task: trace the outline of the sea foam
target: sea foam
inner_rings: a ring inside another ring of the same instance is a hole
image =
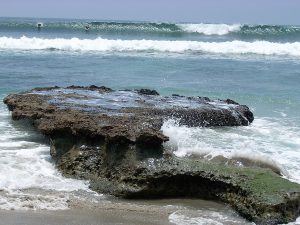
[[[254,163],[266,165],[267,167],[271,165],[274,168],[280,170],[282,174],[291,180],[300,183],[300,168],[299,163],[300,155],[299,151],[300,145],[299,127],[292,127],[288,122],[280,121],[270,118],[255,118],[254,122],[250,126],[236,127],[212,128],[191,128],[183,126],[179,126],[175,121],[170,120],[165,122],[162,128],[164,134],[170,137],[170,141],[166,143],[167,147],[172,149],[177,156],[181,157],[191,155],[198,155],[209,160],[217,156],[223,156],[229,159],[234,159],[239,158],[252,160]]]
[[[199,210],[179,210],[169,215],[169,221],[174,224],[179,225],[230,225],[242,225],[240,224],[247,225],[251,225],[251,223],[246,221],[243,219],[238,217],[231,209],[227,208],[222,209],[212,208],[207,208],[203,207],[203,209]]]
[[[300,42],[286,43],[280,43],[265,41],[257,41],[251,42],[241,41],[211,42],[189,41],[183,41],[139,40],[113,40],[100,38],[92,39],[82,39],[74,38],[70,39],[58,38],[51,39],[37,38],[30,38],[24,36],[20,38],[4,37],[0,37],[0,49],[5,50],[51,50],[74,51],[112,52],[154,52],[181,53],[190,52],[198,54],[210,53],[215,54],[247,54],[270,55],[277,55],[281,56],[283,55],[300,57]]]
[[[1,131],[0,138],[0,209],[47,209],[51,210],[64,209],[68,208],[67,202],[69,193],[79,191],[90,192],[88,188],[88,183],[83,181],[64,178],[56,169],[54,164],[51,160],[49,152],[49,146],[40,143],[34,140],[34,133],[24,131],[21,125],[13,125],[10,121],[10,116],[2,104],[0,104],[0,127]],[[43,194],[36,194],[34,190],[43,190],[48,193]],[[64,192],[63,196],[59,196],[61,192]],[[35,193],[29,193],[33,191]]]
[[[191,33],[198,33],[206,35],[224,35],[228,34],[232,32],[236,32],[240,31],[242,26],[239,24],[227,25],[229,24],[207,24],[202,23],[198,24],[177,24],[177,26],[181,28],[183,31]]]

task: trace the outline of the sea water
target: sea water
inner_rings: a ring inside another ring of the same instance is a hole
[[[197,153],[208,159],[221,154],[227,157],[242,156],[275,164],[284,171],[287,179],[300,183],[300,26],[253,25],[235,24],[175,23],[133,22],[46,19],[10,18],[0,18],[0,94],[1,100],[7,95],[36,87],[78,85],[104,85],[116,89],[154,88],[163,95],[177,94],[189,96],[206,96],[213,99],[232,99],[242,104],[248,105],[254,113],[256,120],[248,127],[198,128],[179,127],[174,121],[165,121],[162,130],[171,140],[166,144],[172,146],[176,155],[182,157]],[[28,129],[29,125],[12,121],[5,105],[0,102],[0,209],[66,209],[71,198],[95,194],[88,189],[88,182],[64,178],[57,170],[49,154],[49,146],[46,141],[32,130]],[[232,224],[237,216],[227,215],[224,211],[196,209],[194,211],[178,210],[171,214],[170,221],[179,224],[204,224]],[[43,26],[39,31],[36,26],[37,22],[42,22]],[[230,217],[225,223],[225,217]],[[89,30],[84,29],[88,24]]]

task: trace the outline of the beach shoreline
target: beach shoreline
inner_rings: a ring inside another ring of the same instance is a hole
[[[69,204],[69,208],[65,210],[0,210],[0,225],[113,225],[117,224],[128,225],[158,225],[187,224],[187,221],[201,221],[209,224],[213,219],[225,225],[242,224],[249,224],[251,223],[242,218],[228,206],[219,202],[196,199],[167,199],[145,200],[128,200],[107,196],[101,201],[97,202],[93,202],[86,199],[74,198],[70,199]]]
[[[139,212],[128,210],[127,211],[115,209],[103,209],[91,210],[83,209],[85,210],[73,209],[57,211],[7,211],[1,210],[0,215],[1,219],[0,224],[7,225],[77,225],[81,224],[88,225],[111,225],[115,224],[134,225],[138,225],[142,224],[149,225],[156,225],[154,224],[162,225],[173,224],[168,221],[168,214],[164,213],[160,213],[146,212],[145,211]]]

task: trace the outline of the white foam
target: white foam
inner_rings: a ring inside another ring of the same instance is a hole
[[[63,210],[68,209],[68,205],[69,197],[68,193],[64,193],[60,195],[55,194],[57,193],[47,194],[36,194],[38,193],[33,194],[25,193],[21,191],[11,191],[7,192],[1,193],[0,198],[0,209],[5,210]]]
[[[1,122],[0,127],[1,132],[0,137],[1,142],[0,145],[0,209],[47,209],[51,210],[56,209],[64,209],[68,207],[67,201],[69,196],[60,197],[59,193],[62,192],[69,193],[80,190],[89,192],[88,183],[83,181],[64,178],[55,168],[54,164],[51,160],[49,153],[49,146],[48,146],[32,141],[26,141],[26,139],[30,140],[32,134],[24,132],[20,127],[11,125],[8,112],[0,107],[1,112],[0,117]],[[46,195],[42,195],[38,193],[34,194],[26,193],[30,189],[50,190],[54,192]]]
[[[112,52],[150,52],[164,52],[171,53],[198,52],[218,54],[247,54],[270,55],[275,55],[280,56],[285,55],[297,57],[300,57],[300,42],[286,43],[280,43],[265,41],[259,41],[249,42],[234,40],[236,41],[218,42],[183,41],[142,40],[112,40],[99,38],[95,39],[81,39],[75,38],[69,39],[57,38],[53,39],[33,38],[29,38],[24,36],[20,38],[0,37],[0,49],[9,50],[7,49],[16,50],[49,50],[78,51]]]
[[[250,126],[240,127],[208,128],[190,128],[183,126],[179,126],[173,121],[168,121],[164,123],[162,129],[165,134],[170,137],[170,141],[165,144],[174,149],[175,154],[179,157],[192,154],[199,154],[209,159],[210,158],[218,155],[222,155],[228,158],[237,157],[246,157],[255,160],[259,160],[271,165],[276,164],[277,168],[282,168],[283,173],[286,169],[289,179],[300,183],[300,167],[299,163],[300,159],[300,127],[294,127],[287,121],[277,120],[270,118],[255,118],[254,122]]]
[[[288,225],[300,225],[300,217],[298,217],[295,222],[288,223]]]
[[[250,225],[251,223],[244,220],[238,217],[236,214],[232,213],[230,209],[225,212],[219,211],[214,211],[214,209],[202,209],[204,210],[187,211],[183,210],[179,210],[169,215],[169,221],[177,225],[235,225],[246,224]]]
[[[192,33],[198,33],[206,35],[225,35],[231,32],[235,32],[240,31],[241,27],[241,25],[239,24],[227,25],[229,24],[207,24],[202,23],[198,24],[177,24],[177,26],[181,28],[184,31]]]

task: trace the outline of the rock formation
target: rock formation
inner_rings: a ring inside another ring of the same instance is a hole
[[[73,86],[65,88],[54,87],[48,88],[37,88],[30,91],[18,94],[10,95],[3,100],[12,112],[12,118],[16,120],[25,119],[32,121],[33,125],[50,140],[50,152],[61,172],[66,176],[90,180],[91,188],[99,192],[127,198],[191,197],[223,201],[230,205],[246,218],[259,224],[275,224],[293,221],[299,215],[300,205],[300,185],[286,180],[267,168],[229,166],[219,163],[214,163],[198,159],[184,158],[177,158],[162,144],[169,139],[161,132],[161,127],[164,121],[170,119],[176,120],[181,125],[192,127],[201,126],[245,126],[250,124],[254,118],[252,113],[247,106],[241,105],[230,99],[213,101],[205,97],[187,97],[176,95],[165,97],[161,96],[154,90],[143,89],[134,91],[114,91],[110,88],[93,86],[88,87]]]

